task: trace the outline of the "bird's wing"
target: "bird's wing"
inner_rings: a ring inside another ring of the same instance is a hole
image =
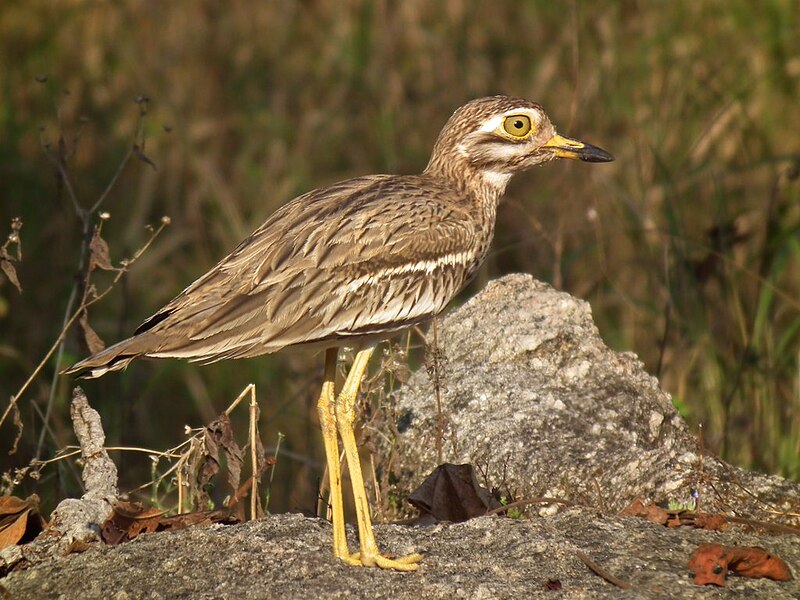
[[[272,215],[269,220],[226,257],[141,326],[136,334],[148,333],[158,343],[147,355],[181,357],[205,361],[256,355],[290,346],[394,331],[436,314],[458,292],[482,258],[476,249],[475,219],[469,217],[470,206],[453,202],[452,191],[409,177],[374,176],[351,180],[302,195]]]

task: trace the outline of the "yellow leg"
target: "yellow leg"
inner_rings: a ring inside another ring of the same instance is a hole
[[[324,380],[317,406],[324,444],[328,470],[330,491],[329,496],[332,514],[333,536],[333,548],[335,556],[353,564],[361,564],[356,560],[352,559],[347,546],[343,508],[341,477],[334,402],[335,394],[335,386],[336,364],[338,350],[334,348],[326,350]]]
[[[390,559],[380,554],[374,537],[369,509],[353,427],[357,397],[361,382],[374,348],[370,347],[358,352],[335,405],[336,422],[342,442],[349,472],[358,522],[358,529],[360,545],[360,553],[352,556],[348,562],[356,561],[365,566],[375,566],[404,571],[409,571],[418,569],[417,562],[423,557],[418,553],[395,559]]]

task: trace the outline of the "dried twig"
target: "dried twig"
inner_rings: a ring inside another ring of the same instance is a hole
[[[433,384],[437,415],[437,434],[435,440],[437,460],[438,465],[444,463],[443,454],[443,441],[446,424],[442,403],[441,394],[443,384],[442,359],[438,337],[438,318],[434,317],[432,321],[432,345],[426,345],[426,351],[425,364],[427,373]]]
[[[505,505],[487,511],[485,515],[496,515],[511,509],[524,507],[528,505],[537,503],[542,504],[560,504],[566,506],[578,506],[577,504],[567,500],[551,497],[532,497],[515,501]]]
[[[576,551],[576,555],[590,570],[610,583],[622,589],[633,589],[632,584],[615,576],[604,569],[597,563],[592,560],[581,551]]]
[[[137,98],[139,114],[133,143],[120,162],[116,172],[101,195],[88,208],[84,208],[76,193],[67,168],[67,161],[74,152],[74,147],[70,150],[62,132],[59,136],[55,150],[49,141],[42,139],[41,144],[45,156],[55,168],[60,188],[65,190],[81,223],[82,240],[76,280],[71,290],[64,313],[61,330],[54,343],[16,394],[11,397],[8,405],[0,418],[0,426],[16,406],[18,400],[54,354],[56,365],[51,382],[49,395],[43,418],[44,425],[40,434],[33,461],[39,460],[43,450],[45,437],[50,430],[47,426],[52,412],[66,336],[73,323],[83,315],[87,307],[104,297],[118,281],[129,265],[139,257],[168,222],[165,217],[161,226],[131,260],[124,261],[112,283],[103,293],[98,294],[89,282],[91,267],[91,245],[99,231],[94,224],[95,215],[107,198],[132,157],[139,156],[144,145],[144,123],[147,112],[147,98]],[[77,134],[73,140],[73,147],[78,139]]]
[[[255,394],[255,387],[252,383],[247,386],[250,391],[249,422],[249,432],[250,454],[252,474],[251,479],[250,503],[251,521],[259,517],[258,494],[258,485],[261,471],[259,467],[257,450],[259,410]]]
[[[725,519],[729,522],[746,525],[774,532],[795,535],[800,535],[800,528],[793,526],[770,522],[750,519],[746,518],[729,516],[725,516]]]
[[[127,268],[136,261],[170,222],[168,218],[164,216],[160,225],[151,235],[145,244],[136,252],[132,258],[125,261],[123,266],[119,268],[115,277],[105,290],[99,293],[94,290],[92,298],[85,297],[80,306],[67,318],[61,331],[45,355],[28,378],[14,395],[10,399],[9,404],[0,418],[1,426],[21,396],[35,379],[56,351],[63,351],[63,342],[72,324],[80,317],[84,310],[102,299],[111,291],[122,276],[127,272]],[[48,402],[48,410],[45,414],[46,423],[53,403]],[[41,453],[39,449],[34,460],[38,460]]]

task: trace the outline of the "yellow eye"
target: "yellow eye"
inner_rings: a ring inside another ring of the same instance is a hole
[[[515,138],[524,138],[529,134],[532,128],[530,117],[526,115],[510,115],[505,118],[502,125],[504,132]]]

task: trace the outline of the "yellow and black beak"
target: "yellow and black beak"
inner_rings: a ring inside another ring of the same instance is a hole
[[[576,140],[568,138],[555,134],[552,138],[545,143],[542,148],[551,151],[555,157],[581,160],[587,162],[609,162],[614,160],[613,155],[598,147]]]

